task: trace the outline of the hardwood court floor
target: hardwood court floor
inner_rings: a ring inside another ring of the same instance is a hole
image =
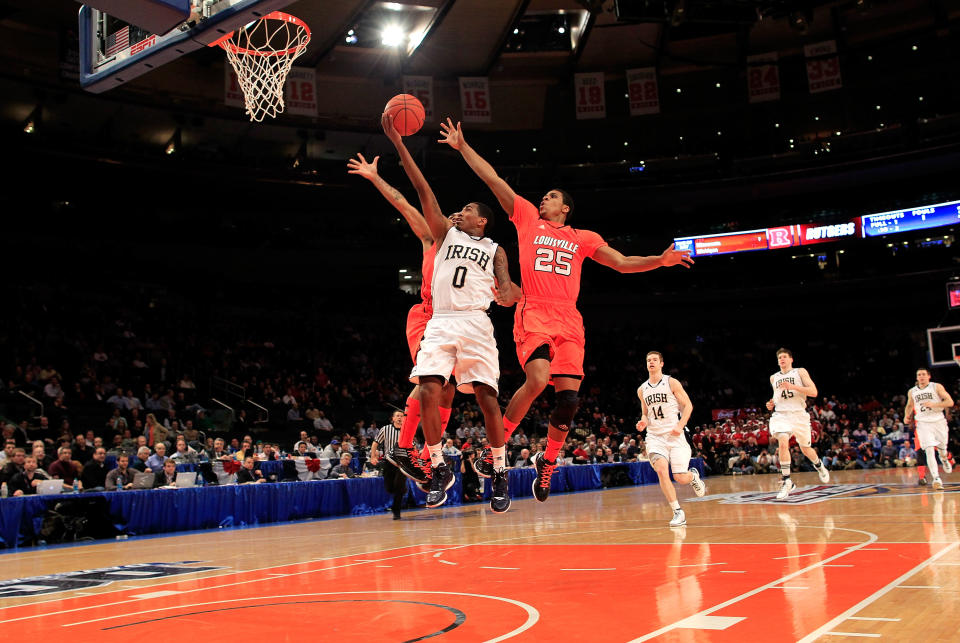
[[[668,529],[669,511],[655,485],[555,496],[542,505],[531,499],[515,501],[509,514],[493,515],[485,505],[407,512],[399,522],[388,514],[54,548],[0,555],[0,581],[19,578],[23,596],[0,582],[0,627],[20,640],[63,639],[104,642],[181,632],[210,643],[233,640],[250,625],[260,635],[283,641],[439,641],[800,641],[880,638],[895,641],[959,641],[955,617],[960,607],[960,554],[957,523],[960,484],[949,483],[943,493],[916,486],[916,471],[836,472],[829,485],[820,485],[814,473],[798,475],[792,504],[769,502],[776,475],[707,478],[707,498],[693,502],[689,488],[680,491],[689,524],[683,529]],[[152,563],[182,563],[177,575],[154,578],[157,566],[141,565],[94,574],[94,586],[60,592],[67,572]]]

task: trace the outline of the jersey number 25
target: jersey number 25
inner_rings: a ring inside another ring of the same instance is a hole
[[[574,257],[571,253],[556,251],[550,248],[538,248],[535,264],[535,271],[552,272],[559,275],[567,276],[571,274],[571,261]]]

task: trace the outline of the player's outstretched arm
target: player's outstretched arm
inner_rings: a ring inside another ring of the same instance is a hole
[[[518,297],[515,298],[513,291],[515,284],[511,281],[509,273],[507,256],[502,247],[498,246],[494,258],[493,268],[495,277],[497,281],[497,287],[494,291],[495,298],[499,304],[501,300],[515,302]],[[501,304],[502,305],[511,305],[513,304]]]
[[[402,165],[407,175],[417,192],[423,212],[424,227],[433,234],[433,229],[429,224],[430,218],[434,216],[446,220],[441,210],[434,193],[403,142],[401,137],[393,126],[392,119],[384,113],[381,120],[382,127],[388,139],[392,142],[400,157]],[[444,232],[450,227],[447,225]],[[434,233],[434,238],[438,238]]]
[[[358,153],[357,158],[348,160],[348,173],[361,176],[371,181],[378,190],[401,214],[410,226],[413,231],[424,244],[431,244],[433,240],[430,230],[422,214],[406,200],[402,194],[383,179],[378,173],[377,167],[379,156],[375,157],[371,162],[367,162],[363,155]]]
[[[501,206],[508,214],[512,215],[516,196],[515,192],[510,187],[496,172],[492,166],[467,144],[463,135],[460,122],[455,125],[448,117],[446,123],[441,123],[442,138],[438,142],[448,144],[454,149],[459,151],[467,163],[484,183],[491,189]]]
[[[682,434],[682,430],[687,424],[692,414],[693,406],[691,401],[681,383],[671,376],[670,381],[670,388],[677,400],[681,410],[681,416],[675,429],[673,432],[677,435]]]
[[[654,256],[626,256],[609,246],[602,246],[596,250],[592,258],[599,263],[622,273],[634,273],[648,271],[663,267],[668,267],[678,265],[689,268],[694,262],[690,255],[689,251],[679,251],[675,249],[675,245],[671,244],[662,254]]]

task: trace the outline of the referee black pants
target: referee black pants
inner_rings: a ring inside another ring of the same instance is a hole
[[[393,495],[392,513],[399,517],[403,499],[406,494],[407,490],[406,478],[400,470],[400,469],[385,459],[382,461],[382,472],[386,491]]]

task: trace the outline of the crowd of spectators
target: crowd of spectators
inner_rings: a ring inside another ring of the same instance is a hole
[[[114,297],[21,291],[9,301],[9,313],[0,320],[0,411],[4,418],[0,476],[14,494],[50,475],[81,488],[127,488],[132,483],[125,468],[161,473],[167,461],[190,464],[227,460],[239,462],[238,476],[252,483],[263,479],[247,463],[293,457],[321,459],[324,472],[339,477],[373,473],[365,462],[368,445],[393,408],[402,407],[409,388],[409,358],[402,340],[402,306],[397,306],[396,332],[385,332],[380,319],[311,318],[311,323],[294,323],[279,312],[266,325],[259,310],[235,308],[224,322],[172,297],[164,299],[142,294],[125,297],[121,306]],[[747,382],[746,365],[774,361],[756,346],[734,363],[719,357],[732,338],[713,330],[685,345],[665,341],[666,372],[679,375],[695,404],[691,436],[695,450],[712,473],[751,474],[778,471],[777,449],[766,428],[767,414],[743,409],[765,401],[766,377],[752,377],[750,386],[731,387],[733,382]],[[641,327],[617,326],[591,337],[580,409],[561,455],[566,465],[645,460],[643,437],[633,428],[640,411],[634,390],[646,377],[642,358],[648,346]],[[812,410],[815,444],[830,469],[907,466],[915,460],[901,421],[903,395],[890,393],[884,398],[851,394],[819,398]],[[507,446],[511,466],[529,466],[535,453],[544,449],[552,395],[549,390],[536,401]],[[469,460],[486,443],[482,417],[475,403],[458,396],[443,452]],[[504,405],[524,376],[507,351],[502,351],[501,401]],[[835,376],[858,382],[856,368],[868,368],[883,356],[872,354],[846,363]],[[739,408],[735,418],[708,422],[713,407]],[[211,400],[233,390],[232,413]],[[809,468],[809,463],[795,450],[793,468]],[[887,358],[902,361],[903,355],[889,347]],[[42,416],[27,396],[43,404]]]

